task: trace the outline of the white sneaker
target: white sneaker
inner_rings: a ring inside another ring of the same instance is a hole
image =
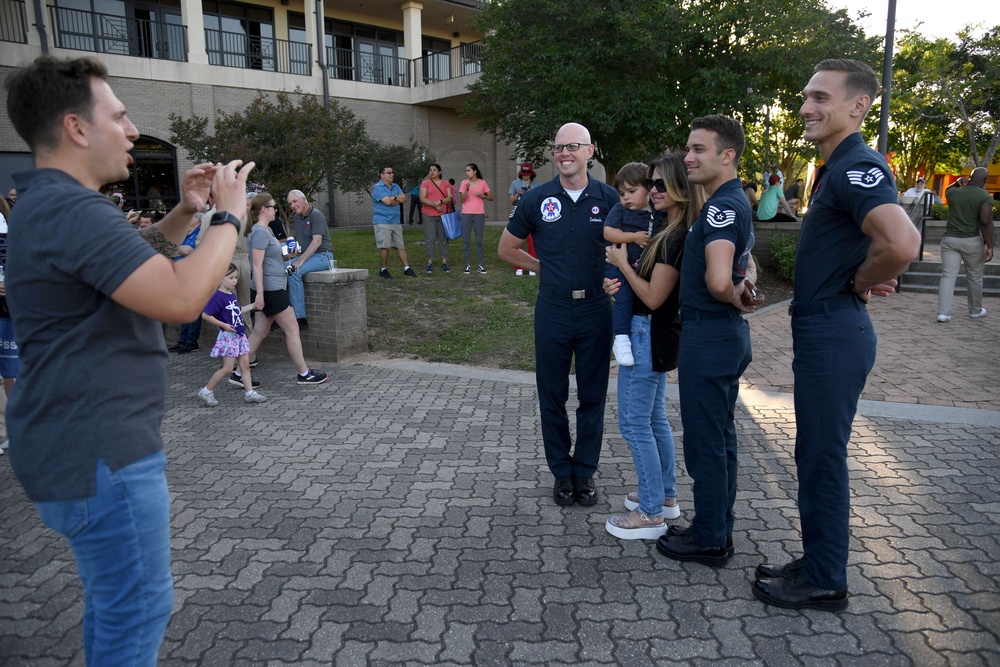
[[[620,335],[616,335],[613,347],[614,356],[617,362],[621,366],[634,366],[635,362],[632,352],[631,344],[628,336]]]
[[[207,406],[212,407],[216,406],[219,404],[218,400],[214,397],[214,392],[203,389],[199,391],[198,396]]]
[[[529,271],[528,275],[531,276],[535,276],[537,275],[536,272],[532,271]]]
[[[266,397],[265,397],[254,390],[249,391],[251,392],[245,393],[244,398],[246,402],[260,403],[266,401]]]
[[[675,502],[673,506],[662,505],[662,515],[665,520],[679,518],[681,512],[679,505]],[[638,492],[631,492],[625,498],[624,505],[629,511],[639,509],[639,499]]]
[[[971,319],[977,319],[984,318],[987,314],[987,310],[982,307],[978,313],[974,313],[969,315]]]
[[[635,539],[654,540],[666,534],[668,526],[660,517],[653,518],[636,511],[612,515],[607,519],[605,527],[608,533],[621,539]]]
[[[521,269],[516,269],[515,271],[515,275],[518,276],[522,276],[523,274],[523,270]]]
[[[945,323],[950,321],[952,316],[943,314],[938,314],[936,320],[939,323]]]

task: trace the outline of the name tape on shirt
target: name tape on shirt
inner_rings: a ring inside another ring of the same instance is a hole
[[[723,210],[713,205],[708,207],[707,220],[710,225],[715,228],[722,228],[736,223],[736,210]]]
[[[555,197],[547,197],[542,203],[540,208],[542,219],[547,222],[553,222],[559,220],[561,217],[561,202]]]
[[[873,167],[866,172],[858,171],[847,171],[847,175],[851,184],[859,186],[868,189],[875,187],[885,178],[884,172],[877,167]]]

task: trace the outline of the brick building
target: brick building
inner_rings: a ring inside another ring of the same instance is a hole
[[[449,177],[462,180],[466,162],[476,162],[497,192],[504,192],[517,171],[511,148],[475,130],[475,121],[456,114],[479,70],[478,39],[471,20],[480,3],[476,0],[371,0],[356,4],[338,0],[259,0],[252,2],[221,0],[0,0],[0,79],[44,52],[68,58],[94,53],[109,67],[110,83],[142,135],[135,149],[136,164],[131,181],[122,185],[130,207],[148,209],[160,200],[168,208],[176,196],[179,175],[191,166],[185,151],[170,144],[169,113],[215,117],[217,108],[229,112],[241,110],[261,91],[296,90],[336,100],[366,121],[369,134],[383,142],[405,144],[413,140],[427,146]],[[0,189],[4,194],[13,183],[10,174],[31,166],[31,156],[4,114],[0,114]],[[332,219],[337,226],[370,224],[371,205],[355,193],[333,192]],[[487,219],[505,219],[508,211],[506,197],[487,204]],[[330,216],[330,196],[322,191],[316,204]],[[321,49],[316,45],[319,31],[324,42]]]

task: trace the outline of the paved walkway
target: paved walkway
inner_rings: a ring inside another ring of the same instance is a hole
[[[608,402],[606,446],[598,479],[602,496],[596,508],[557,508],[550,499],[550,478],[540,453],[534,380],[529,374],[397,360],[327,365],[332,380],[321,387],[298,387],[286,358],[264,358],[258,372],[268,404],[245,405],[236,387],[219,387],[220,407],[204,408],[193,396],[214,367],[207,355],[173,356],[164,431],[169,462],[176,605],[161,653],[161,665],[777,665],[1000,665],[1000,414],[998,403],[1000,302],[987,303],[991,317],[937,325],[930,295],[901,294],[873,308],[882,345],[851,445],[853,500],[849,610],[836,614],[768,609],[749,594],[753,568],[763,559],[780,561],[799,554],[793,445],[787,317],[780,306],[751,318],[755,355],[738,410],[741,473],[735,536],[736,557],[720,570],[663,560],[650,542],[622,542],[605,533],[604,521],[635,483],[631,457],[617,430],[615,397]],[[73,562],[64,542],[42,526],[3,458],[0,468],[0,665],[81,665],[81,596]],[[679,497],[689,519],[691,483],[680,456]],[[667,412],[683,440],[674,393]]]

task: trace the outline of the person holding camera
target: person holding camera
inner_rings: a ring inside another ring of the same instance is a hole
[[[513,217],[515,211],[520,200],[531,188],[536,177],[536,175],[531,162],[525,162],[520,165],[518,174],[518,178],[513,181],[509,190],[509,202],[512,207],[510,217]],[[534,248],[533,237],[529,234],[526,240],[526,250],[531,257],[537,258]],[[515,266],[515,275],[519,276],[523,275],[524,271],[523,267]],[[528,271],[528,275],[536,275],[534,271]]]

